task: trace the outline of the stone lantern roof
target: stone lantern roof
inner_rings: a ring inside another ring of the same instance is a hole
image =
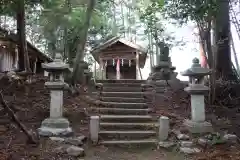
[[[183,72],[181,72],[182,77],[183,76],[196,77],[204,77],[202,76],[210,75],[212,71],[211,69],[201,67],[200,62],[199,64],[199,60],[198,58],[194,58],[192,61],[193,64],[192,64],[191,68],[188,69]]]
[[[42,69],[43,67],[46,71],[51,72],[63,72],[65,70],[69,69],[69,64],[65,64],[62,60],[62,57],[60,53],[57,53],[53,62],[47,63],[48,64],[42,63]]]

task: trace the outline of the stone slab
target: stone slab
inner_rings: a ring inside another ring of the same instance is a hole
[[[43,121],[41,126],[38,130],[38,132],[40,136],[67,136],[72,134],[72,130],[69,126],[69,121],[67,119],[63,118],[48,118]]]
[[[196,122],[200,122],[205,121],[205,108],[204,95],[191,95],[191,114],[192,120]]]
[[[50,104],[50,117],[53,118],[57,118],[62,117],[62,114],[63,110],[62,112],[63,100],[63,91],[59,90],[51,90],[50,93],[51,97]]]
[[[204,95],[208,93],[209,89],[210,88],[201,84],[191,84],[191,85],[183,89],[190,94],[197,94]]]
[[[56,81],[58,82],[45,82],[45,86],[47,89],[54,90],[64,90],[68,88],[68,84],[67,83],[60,81]]]
[[[163,148],[166,148],[167,149],[172,147],[176,145],[174,142],[166,141],[160,141],[158,145]]]
[[[70,127],[61,129],[62,128],[54,128],[46,127],[42,127],[38,129],[38,134],[41,136],[47,137],[54,136],[68,136],[72,135],[73,132],[71,128]]]
[[[213,132],[212,124],[208,122],[204,121],[205,122],[196,122],[189,120],[185,120],[184,123],[185,127],[192,133],[208,133]]]
[[[60,128],[58,129],[64,128],[68,128],[69,126],[69,121],[65,118],[48,118],[43,121],[41,126],[45,127],[56,128]]]

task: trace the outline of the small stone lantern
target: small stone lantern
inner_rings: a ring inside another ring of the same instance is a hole
[[[187,92],[191,95],[191,120],[186,120],[184,124],[188,128],[190,132],[195,133],[201,133],[210,132],[212,131],[212,127],[211,123],[205,121],[205,105],[204,98],[205,94],[207,94],[209,90],[209,87],[205,86],[204,83],[204,77],[211,74],[211,70],[207,68],[202,68],[200,64],[199,63],[199,59],[195,58],[194,58],[192,62],[193,62],[192,67],[186,70],[187,71],[181,72],[182,76],[188,76],[189,78],[189,86],[184,89]]]
[[[71,133],[72,133],[72,129],[69,126],[69,121],[65,118],[62,117],[63,111],[63,91],[67,86],[68,85],[64,82],[64,78],[63,73],[69,69],[69,65],[64,63],[63,63],[61,54],[56,54],[56,56],[53,62],[49,63],[43,63],[42,66],[49,74],[50,76],[50,81],[46,82],[45,83],[45,87],[50,90],[50,94],[51,98],[50,103],[50,117],[46,119],[42,122],[41,127],[37,130],[39,131],[39,135],[44,136],[65,136]]]

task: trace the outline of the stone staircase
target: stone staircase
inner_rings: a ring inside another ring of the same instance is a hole
[[[100,80],[96,83],[101,83],[103,87],[100,95],[101,105],[93,110],[99,114],[100,122],[99,143],[104,145],[109,144],[153,144],[157,142],[157,122],[151,115],[152,110],[144,97],[144,93],[142,91],[141,84],[145,82],[141,80]]]

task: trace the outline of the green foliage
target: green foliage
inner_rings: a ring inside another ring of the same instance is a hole
[[[68,1],[64,0],[57,1],[51,1],[46,3],[42,6],[43,8],[42,12],[40,16],[40,24],[42,27],[43,33],[45,37],[49,44],[55,44],[57,52],[63,52],[63,49],[66,53],[67,57],[71,59],[75,57],[77,51],[77,47],[81,40],[81,32],[83,28],[83,24],[86,10],[86,3],[81,2],[77,0]],[[97,32],[102,29],[105,24],[104,14],[103,10],[106,3],[101,3],[103,4],[98,3],[98,4],[94,11],[91,21],[90,33]],[[59,44],[65,44],[64,48],[58,48],[63,45],[56,45],[59,41],[63,41]],[[51,52],[51,46],[49,51]]]
[[[157,47],[155,48],[160,48],[160,43],[163,42],[169,46],[170,48],[171,46],[173,41],[175,41],[175,38],[170,35],[172,34],[166,33],[166,29],[163,23],[164,19],[162,15],[165,3],[164,0],[149,0],[147,4],[146,1],[146,0],[142,2],[142,7],[141,5],[139,6],[140,14],[140,20],[144,23],[146,24],[146,28],[144,32],[145,34],[149,34],[152,36],[149,36],[155,40],[156,41],[152,43]]]
[[[200,21],[206,20],[213,17],[217,12],[217,0],[200,0],[202,1],[196,0],[188,0],[190,1],[182,0],[169,0],[164,7],[164,12],[166,13],[165,15],[171,18],[178,20],[181,23],[179,24],[185,23],[190,20],[197,21],[199,22]]]

